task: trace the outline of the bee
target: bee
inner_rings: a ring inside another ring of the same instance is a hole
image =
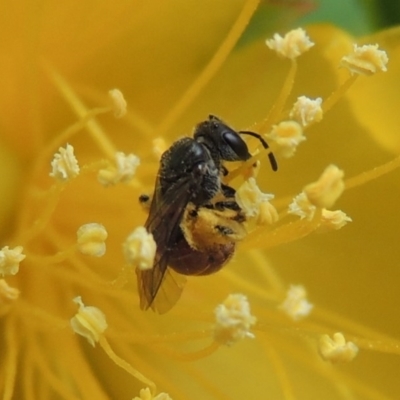
[[[155,184],[155,189],[151,198],[145,195],[140,196],[139,201],[144,205],[149,207],[149,214],[145,224],[147,231],[152,234],[157,246],[153,268],[148,270],[136,269],[141,309],[151,308],[160,313],[165,313],[178,301],[186,280],[185,275],[206,275],[217,272],[227,263],[234,253],[236,242],[244,238],[246,234],[243,223],[246,219],[243,212],[235,200],[235,189],[223,183],[223,177],[229,173],[223,162],[250,160],[251,156],[245,141],[241,138],[240,133],[256,137],[268,149],[266,141],[257,133],[245,131],[236,131],[211,114],[208,119],[195,126],[193,137],[185,137],[178,140],[161,156],[160,165]],[[268,154],[273,170],[277,170],[277,164],[273,154]]]

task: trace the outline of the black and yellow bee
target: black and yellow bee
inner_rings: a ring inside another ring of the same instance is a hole
[[[178,140],[162,155],[152,198],[143,195],[139,198],[142,204],[149,204],[149,214],[144,227],[152,234],[157,246],[153,268],[148,270],[137,269],[137,275],[141,309],[151,308],[161,314],[167,311],[179,300],[185,281],[185,275],[206,275],[216,272],[222,268],[234,254],[236,243],[246,235],[243,225],[246,217],[235,200],[235,190],[221,181],[228,172],[223,163],[233,161],[245,161],[251,158],[248,147],[239,134],[247,134],[258,138],[266,149],[268,145],[259,134],[246,131],[237,132],[211,114],[208,120],[201,122],[195,127],[193,138],[187,137]],[[269,153],[270,160],[273,170],[277,169],[275,158]]]

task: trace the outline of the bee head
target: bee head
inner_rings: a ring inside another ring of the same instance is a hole
[[[210,115],[208,120],[202,122],[197,125],[194,132],[194,139],[198,142],[203,144],[214,154],[218,154],[219,158],[225,161],[246,161],[251,157],[246,142],[240,137],[239,133],[232,129],[218,118],[212,115]]]

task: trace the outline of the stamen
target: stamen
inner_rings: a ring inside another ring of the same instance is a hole
[[[273,39],[268,39],[265,44],[272,50],[276,51],[279,55],[290,59],[294,59],[298,57],[311,48],[314,44],[309,38],[306,33],[302,28],[298,28],[289,32],[283,37],[278,34],[274,34]]]
[[[276,124],[279,120],[283,118],[283,111],[286,103],[292,91],[296,76],[297,72],[297,64],[296,59],[292,59],[290,69],[286,77],[276,101],[269,112],[267,118],[261,122],[254,125],[254,129],[261,134],[265,134],[269,132],[272,125]]]
[[[26,256],[22,254],[23,248],[22,246],[17,246],[12,249],[9,248],[9,246],[4,246],[0,251],[0,274],[3,276],[10,275],[14,275],[18,273],[19,269],[19,264],[24,260]]]
[[[108,234],[104,226],[100,224],[96,223],[88,223],[80,227],[77,232],[77,242],[79,251],[83,254],[97,257],[101,257],[105,254],[106,250],[106,246],[105,241],[107,238]]]
[[[359,47],[354,44],[354,49],[352,54],[343,57],[341,61],[341,65],[349,69],[352,75],[343,83],[339,87],[336,91],[332,93],[324,103],[322,108],[325,113],[331,109],[345,94],[354,83],[360,74],[370,75],[379,71],[385,71],[387,70],[386,66],[388,62],[388,58],[385,52],[377,49],[377,45],[368,45]]]
[[[400,155],[392,160],[384,164],[374,168],[373,169],[348,179],[345,181],[345,185],[346,189],[351,189],[359,186],[364,185],[371,181],[376,179],[398,169],[400,166]]]
[[[267,136],[268,140],[274,142],[278,146],[274,152],[285,158],[289,158],[293,156],[297,148],[300,143],[306,140],[306,138],[303,134],[303,130],[301,126],[298,122],[294,121],[283,121],[278,124],[273,126],[271,132]]]
[[[244,5],[237,19],[231,28],[225,39],[218,48],[209,62],[187,90],[182,94],[180,99],[171,109],[161,124],[154,130],[162,137],[185,111],[215,75],[223,64],[241,37],[250,20],[257,8],[259,0],[247,0]]]
[[[82,118],[87,115],[89,111],[84,104],[61,74],[49,65],[44,65],[44,66],[53,82],[65,99],[79,117]],[[93,120],[88,120],[85,126],[95,142],[108,158],[112,158],[116,151],[115,146],[103,130],[100,125],[96,120],[92,119]]]
[[[30,207],[25,207],[21,212],[19,223],[18,241],[21,243],[25,243],[40,235],[49,225],[48,224],[58,204],[60,194],[63,189],[63,185],[52,185],[50,189],[46,193],[46,200],[44,206],[38,216],[37,213],[32,215],[33,209]],[[35,223],[31,223],[32,218],[35,218]]]
[[[259,214],[257,220],[257,225],[262,226],[267,225],[271,225],[275,223],[279,220],[279,215],[275,207],[268,201],[265,201],[260,203],[259,210]]]
[[[127,362],[117,355],[112,349],[105,337],[102,334],[99,339],[99,343],[102,348],[114,363],[124,370],[129,374],[145,385],[150,388],[151,396],[155,396],[154,395],[156,391],[156,384],[146,377],[133,367]]]
[[[334,165],[329,165],[317,181],[306,186],[303,190],[311,204],[321,208],[331,208],[333,205],[343,192],[345,187],[343,179],[344,172]]]
[[[348,55],[343,57],[341,61],[341,66],[347,68],[352,74],[358,74],[370,76],[378,72],[386,72],[387,70],[388,57],[385,51],[378,49],[378,44],[373,45],[369,45],[357,46],[356,43],[353,47],[353,52]]]
[[[300,123],[305,127],[313,123],[320,122],[323,117],[323,111],[321,106],[322,102],[322,98],[311,99],[305,96],[300,96],[294,104],[289,114],[290,118],[294,119]]]
[[[130,182],[133,178],[136,172],[137,167],[140,165],[140,159],[135,155],[131,153],[131,154],[126,155],[122,152],[117,152],[115,155],[115,165],[109,165],[108,168],[100,170],[97,177],[99,182],[103,185],[106,186],[114,185],[118,183],[126,183]]]
[[[269,232],[254,230],[247,235],[246,240],[241,245],[241,249],[248,249],[261,248],[265,250],[296,241],[311,234],[319,228],[320,224],[320,219],[321,209],[315,209],[311,218],[303,218],[297,221],[287,223],[274,229],[273,231]]]
[[[352,222],[352,219],[348,216],[341,210],[330,211],[323,208],[321,216],[321,224],[317,231],[319,233],[323,233],[334,230],[338,230],[345,226],[348,222]]]
[[[319,342],[319,351],[321,356],[325,361],[329,361],[333,363],[347,362],[351,361],[355,358],[358,353],[359,349],[354,343],[350,342],[346,342],[344,335],[341,333],[335,333],[332,339],[327,335],[321,335]]]
[[[306,194],[302,192],[294,198],[292,202],[289,204],[288,211],[289,214],[296,215],[302,219],[306,218],[307,220],[311,220],[314,216],[317,207],[310,202]]]
[[[345,94],[358,78],[358,75],[352,75],[333,92],[324,102],[322,106],[322,108],[325,115],[329,110],[331,110],[336,103],[341,99],[342,99]]]
[[[250,306],[246,296],[239,294],[230,294],[222,304],[218,305],[215,311],[216,323],[214,337],[217,342],[229,346],[233,344],[237,341],[246,337],[250,338],[254,338],[254,334],[250,332],[250,327],[256,323],[256,319],[250,312]]]
[[[259,225],[276,223],[278,219],[278,214],[275,208],[270,204],[270,200],[274,199],[274,195],[261,192],[254,178],[250,178],[242,184],[236,192],[235,199],[244,212],[248,219],[254,219]]]
[[[80,170],[78,162],[74,154],[74,149],[72,145],[67,144],[65,148],[60,147],[58,153],[55,153],[52,162],[51,161],[52,171],[49,175],[60,181],[67,181],[79,175]]]
[[[305,288],[301,285],[290,285],[288,290],[284,302],[278,307],[283,311],[291,318],[295,321],[297,321],[309,315],[314,306],[307,299],[307,293]]]
[[[76,251],[77,245],[73,245],[69,247],[59,251],[57,253],[48,255],[41,255],[43,254],[38,255],[30,253],[28,253],[29,260],[33,263],[38,263],[42,266],[48,266],[61,263],[66,260],[70,260],[73,255]]]
[[[129,235],[123,245],[123,250],[126,261],[131,265],[135,266],[142,270],[151,269],[153,266],[154,259],[156,251],[156,244],[153,238],[152,234],[147,232],[146,228],[142,227],[138,227]]]
[[[35,170],[38,171],[40,170],[43,164],[48,162],[48,158],[54,153],[54,149],[59,147],[63,144],[67,142],[74,136],[83,130],[91,119],[95,118],[98,115],[103,114],[110,111],[108,108],[95,108],[90,110],[84,115],[76,122],[68,127],[64,130],[56,135],[53,139],[43,146],[43,147],[35,160]]]
[[[111,348],[107,340],[104,335],[104,333],[108,326],[104,313],[98,308],[91,306],[85,306],[82,301],[81,297],[76,297],[73,301],[80,306],[78,312],[70,321],[71,326],[74,332],[86,338],[90,344],[94,347],[95,343],[99,343],[101,347],[105,352],[116,364],[145,385],[151,388],[151,393],[152,395],[156,392],[156,387],[154,383],[143,375],[124,360],[119,357]]]
[[[274,35],[274,39],[267,40],[267,46],[282,54],[285,53],[291,61],[291,67],[275,103],[269,112],[267,118],[261,122],[254,125],[254,129],[262,134],[267,134],[273,125],[283,118],[283,110],[292,90],[297,72],[297,66],[296,57],[306,51],[314,45],[309,39],[303,29],[299,28],[290,32],[284,37],[282,37],[277,34]]]
[[[121,118],[126,115],[127,111],[127,103],[124,97],[122,92],[118,89],[113,89],[108,92],[110,97],[111,98],[114,111],[114,116],[117,118]]]
[[[174,350],[168,347],[162,346],[157,344],[155,345],[156,349],[168,357],[174,359],[178,361],[191,361],[191,362],[203,359],[208,357],[216,352],[220,348],[221,344],[213,340],[210,344],[205,347],[200,349],[200,350],[183,353],[184,352]],[[207,331],[202,331],[207,334],[202,336],[209,338],[211,333]]]
[[[71,326],[74,332],[86,338],[90,344],[94,347],[95,343],[99,341],[100,337],[108,327],[106,320],[105,315],[101,310],[95,307],[91,306],[85,306],[80,296],[73,299],[74,302],[80,306],[78,312],[70,321]]]

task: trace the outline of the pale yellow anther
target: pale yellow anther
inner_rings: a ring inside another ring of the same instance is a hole
[[[271,225],[275,223],[279,220],[279,216],[278,212],[274,206],[269,202],[267,201],[268,202],[264,202],[260,203],[258,217],[256,223],[261,226],[266,225]]]
[[[319,340],[318,350],[321,356],[325,361],[329,361],[333,363],[347,362],[351,361],[355,358],[358,353],[359,349],[354,343],[350,342],[346,342],[345,338],[343,334],[338,332],[333,335],[333,338],[331,338],[327,335],[322,335]]]
[[[126,115],[127,109],[127,103],[124,97],[122,92],[118,89],[113,89],[108,92],[111,99],[114,111],[114,115],[116,118],[120,118]]]
[[[152,394],[149,388],[145,388],[140,390],[139,396],[134,397],[133,400],[172,400],[172,398],[166,393],[160,393],[154,396]]]
[[[254,334],[250,332],[250,327],[256,323],[256,317],[253,316],[250,311],[250,306],[246,296],[239,294],[230,294],[223,303],[217,306],[215,310],[216,325],[215,326],[214,337],[217,342],[228,346],[233,344],[237,341],[244,338],[254,338]]]
[[[146,228],[142,227],[138,227],[129,235],[123,245],[123,249],[124,255],[126,260],[130,265],[135,266],[142,270],[151,269],[153,266],[154,259],[156,251],[156,244],[153,238],[152,234],[147,232]]]
[[[314,307],[307,299],[307,292],[303,285],[290,285],[289,289],[286,294],[286,297],[282,304],[278,307],[283,311],[291,318],[296,321],[308,316]]]
[[[274,153],[278,154],[283,157],[288,158],[293,156],[297,148],[300,143],[306,140],[306,138],[303,134],[303,129],[299,122],[289,120],[291,121],[283,121],[278,124],[273,126],[271,132],[267,136],[268,140],[275,143],[277,147]]]
[[[310,220],[314,217],[316,209],[315,205],[311,204],[308,198],[304,192],[302,192],[293,199],[288,208],[288,213],[290,214],[299,216],[302,219],[306,218]]]
[[[108,234],[104,226],[100,224],[96,223],[88,223],[80,227],[77,232],[77,242],[79,251],[83,254],[98,257],[100,257],[104,255],[106,251],[106,246],[105,241],[107,238]]]
[[[301,319],[309,315],[314,306],[307,299],[307,293],[305,288],[301,285],[290,285],[289,289],[287,292],[286,297],[282,304],[278,307],[283,311],[291,318],[296,321]]]
[[[79,309],[77,313],[70,321],[71,326],[74,332],[86,338],[93,347],[97,341],[98,342],[101,336],[108,327],[106,320],[105,315],[101,310],[95,307],[91,306],[86,306],[84,305],[80,296],[73,299],[74,302],[79,305]]]
[[[345,226],[347,223],[352,222],[352,219],[348,216],[341,210],[330,211],[330,210],[323,209],[321,215],[321,224],[317,231],[319,233],[327,232],[334,230],[338,230]]]
[[[302,28],[298,28],[289,32],[283,37],[278,34],[274,34],[273,39],[268,39],[265,44],[272,50],[276,51],[280,55],[289,59],[293,59],[299,56],[310,49],[314,44],[308,37],[306,32]]]
[[[342,58],[340,65],[346,68],[353,74],[372,75],[378,72],[386,72],[387,70],[388,57],[386,52],[379,49],[377,44],[373,45],[366,45],[360,46],[354,45],[352,53]]]
[[[59,148],[58,153],[54,153],[54,157],[51,163],[52,170],[49,175],[60,181],[66,181],[71,179],[75,177],[79,174],[80,170],[77,159],[74,154],[74,149],[72,145],[67,144],[65,148],[61,147]]]
[[[320,208],[331,208],[344,191],[345,185],[343,180],[344,172],[334,165],[329,165],[317,181],[306,186],[303,190],[311,204],[312,204]]]
[[[4,276],[17,274],[19,270],[19,264],[24,260],[26,256],[22,254],[23,248],[22,246],[17,246],[11,249],[7,245],[0,250],[0,275]]]
[[[323,117],[323,111],[321,106],[322,102],[322,98],[311,99],[305,96],[300,96],[294,104],[290,112],[289,116],[293,119],[300,123],[304,128],[312,123],[315,123],[321,121]]]
[[[274,197],[274,195],[261,192],[254,178],[250,178],[240,186],[236,192],[235,197],[236,201],[242,209],[248,219],[255,219],[258,224],[272,224],[278,221],[278,214],[275,208],[269,203]]]
[[[117,152],[115,155],[115,164],[111,165],[107,168],[100,170],[97,177],[99,182],[103,185],[106,186],[114,185],[118,183],[126,183],[130,182],[133,178],[137,168],[140,164],[140,159],[136,155],[132,154],[127,155],[122,152]]]

